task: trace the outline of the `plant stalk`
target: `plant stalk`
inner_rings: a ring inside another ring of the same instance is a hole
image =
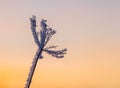
[[[30,86],[34,72],[37,65],[38,60],[42,52],[42,49],[38,49],[33,60],[32,65],[30,69],[30,71],[28,77],[26,81],[25,87],[23,88],[30,88]]]

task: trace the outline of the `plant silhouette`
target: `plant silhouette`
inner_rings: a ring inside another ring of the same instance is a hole
[[[38,47],[38,49],[33,59],[32,66],[30,67],[30,71],[28,77],[26,81],[25,87],[23,88],[30,88],[30,86],[34,72],[37,65],[38,60],[42,58],[43,58],[42,53],[43,51],[53,56],[54,57],[58,58],[62,58],[64,57],[64,53],[65,55],[67,50],[66,48],[61,50],[52,50],[58,46],[54,46],[54,45],[46,47],[46,45],[50,40],[56,32],[56,31],[49,27],[48,27],[47,23],[46,25],[47,20],[42,19],[40,23],[40,25],[42,29],[38,32],[36,32],[36,16],[33,15],[30,19],[31,24],[31,28],[32,34],[34,38],[34,40]]]

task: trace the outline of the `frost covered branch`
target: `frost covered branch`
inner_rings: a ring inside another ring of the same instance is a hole
[[[36,30],[36,16],[32,16],[34,17],[30,18],[31,25],[31,29],[34,39],[34,40],[38,47],[39,47],[40,43],[38,37]]]
[[[33,35],[35,43],[37,44],[38,48],[38,49],[35,56],[34,57],[31,68],[30,67],[30,71],[28,77],[26,81],[25,87],[23,88],[28,88],[30,87],[30,83],[31,83],[34,72],[39,58],[41,58],[39,59],[43,58],[42,53],[43,51],[53,56],[54,57],[59,58],[63,58],[64,56],[64,54],[66,54],[67,49],[57,50],[49,50],[54,48],[58,47],[53,45],[53,46],[46,47],[46,45],[50,40],[52,37],[56,32],[56,31],[49,27],[48,27],[47,23],[46,25],[47,20],[42,19],[40,23],[40,25],[42,29],[38,32],[36,30],[36,16],[32,16],[32,18],[30,18],[31,26],[32,35]]]
[[[46,50],[42,50],[53,56],[54,57],[59,58],[63,58],[64,56],[64,54],[66,54],[67,49],[60,50],[54,51],[56,50],[52,51],[54,50],[44,49]]]
[[[57,32],[51,28],[48,28],[48,25],[46,24],[47,20],[42,19],[41,24],[41,26],[42,30],[40,30],[40,34],[41,42],[40,40],[41,46],[40,44],[41,48],[43,46],[44,47],[55,33]]]

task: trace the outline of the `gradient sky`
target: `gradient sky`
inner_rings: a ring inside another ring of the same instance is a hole
[[[61,48],[68,48],[67,54],[64,59],[57,59],[50,56],[44,53],[44,59],[40,60],[39,61],[32,81],[31,88],[120,88],[120,0],[0,0],[0,88],[23,88],[31,65],[32,60],[37,49],[37,47],[34,42],[30,28],[30,24],[29,19],[33,14],[37,16],[37,20],[38,28],[39,30],[39,23],[42,18],[47,19],[49,26],[57,30],[57,34],[53,37],[51,41],[48,45],[57,45]]]

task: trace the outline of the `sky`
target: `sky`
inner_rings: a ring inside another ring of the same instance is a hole
[[[48,55],[45,53],[43,53],[44,58],[40,60],[37,65],[31,85],[31,88],[90,88],[120,88],[120,57],[120,15],[120,0],[0,0],[0,88],[23,88],[26,82],[27,76],[34,56],[37,49],[38,48],[34,42],[32,34],[30,28],[30,23],[29,19],[32,15],[36,15],[37,23],[37,30],[41,29],[39,25],[42,18],[47,19],[47,24],[58,32],[55,35],[47,45],[58,45],[59,47],[58,49],[64,48],[68,49],[67,53],[63,59],[57,59]]]

